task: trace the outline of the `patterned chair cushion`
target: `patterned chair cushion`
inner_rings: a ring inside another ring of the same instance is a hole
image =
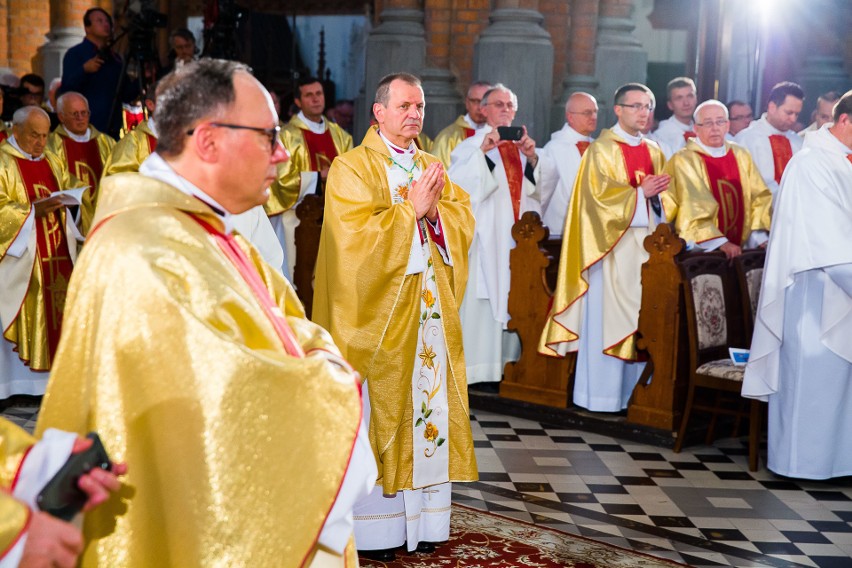
[[[737,366],[732,363],[730,359],[724,359],[707,362],[700,366],[695,373],[706,375],[727,379],[739,382],[743,381],[745,366]]]
[[[764,268],[760,267],[761,268],[755,268],[746,272],[746,281],[753,319],[756,315]]]
[[[722,279],[719,275],[711,274],[703,274],[692,278],[691,284],[695,307],[699,350],[726,345],[728,339],[726,323],[726,313]]]

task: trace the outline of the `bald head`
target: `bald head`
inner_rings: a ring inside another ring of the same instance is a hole
[[[23,151],[35,157],[43,155],[50,129],[50,119],[46,112],[35,106],[27,106],[19,109],[13,114],[13,133],[18,144]]]
[[[589,136],[597,129],[597,120],[598,106],[596,100],[591,94],[583,92],[577,92],[572,94],[566,102],[565,111],[566,121],[570,127],[583,136]]]
[[[84,135],[87,131],[89,127],[90,114],[88,101],[84,96],[76,92],[67,92],[59,97],[57,101],[57,114],[60,121],[66,130],[71,133],[80,136]]]

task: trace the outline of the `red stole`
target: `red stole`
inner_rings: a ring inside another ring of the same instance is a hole
[[[632,146],[624,142],[618,142],[620,148],[624,157],[625,167],[628,174],[628,182],[633,188],[638,188],[645,176],[654,174],[654,165],[647,144],[643,141],[637,146]]]
[[[524,173],[519,151],[515,145],[507,141],[503,141],[497,145],[503,164],[509,188],[514,215],[515,223],[519,219],[520,205]]]
[[[777,183],[780,183],[784,171],[793,154],[790,140],[786,136],[773,134],[769,136],[770,145],[772,150],[775,174],[774,178]]]
[[[850,161],[851,164],[852,162],[852,154],[847,154],[846,158]]]
[[[127,132],[136,128],[145,118],[144,112],[133,112],[124,105],[123,104],[122,115],[123,113],[124,131]]]
[[[472,128],[464,127],[463,129],[465,137],[465,139],[470,137],[474,135],[476,131],[476,130]]]
[[[729,150],[723,157],[716,158],[703,153],[698,153],[704,162],[712,194],[718,205],[717,225],[719,229],[730,242],[737,245],[741,245],[743,238],[745,212],[741,180],[737,162],[733,152]]]
[[[57,210],[44,217],[36,217],[34,227],[36,234],[37,248],[36,269],[41,270],[45,321],[50,358],[52,362],[59,341],[68,282],[73,268],[63,222],[64,216]],[[15,158],[30,203],[48,197],[51,193],[60,189],[56,179],[46,159],[33,161],[22,158]]]
[[[62,137],[65,149],[69,171],[76,177],[91,187],[88,191],[93,196],[98,186],[102,173],[103,166],[96,138],[85,142],[78,142],[68,137]]]
[[[154,136],[150,134],[146,133],[146,135],[151,153],[152,153],[156,150],[157,142],[157,138]]]
[[[690,130],[683,133],[684,142],[688,142],[691,138],[695,138],[696,137],[696,133],[694,131]]]
[[[280,308],[275,302],[256,269],[250,260],[236,242],[233,236],[224,234],[198,216],[191,215],[213,238],[222,251],[251,289],[254,295],[273,327],[288,355],[295,357],[305,357],[305,353],[295,336]]]
[[[8,132],[4,130],[5,131],[0,131],[0,144],[8,138]]]
[[[337,155],[337,151],[328,127],[323,134],[317,134],[304,128],[302,132],[308,151],[310,157],[311,171],[319,171],[330,166],[331,162]]]
[[[580,155],[582,157],[587,149],[589,147],[590,143],[589,141],[578,141],[576,145]]]

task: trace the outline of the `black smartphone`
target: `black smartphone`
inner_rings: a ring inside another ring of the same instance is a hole
[[[65,521],[70,521],[83,507],[87,500],[87,494],[77,486],[79,477],[95,468],[108,470],[111,465],[109,457],[98,435],[93,432],[86,436],[94,441],[88,449],[72,455],[49,482],[45,486],[36,498],[36,502],[39,509]]]
[[[519,141],[523,137],[524,133],[523,127],[519,126],[498,126],[497,130],[499,134],[500,140]]]

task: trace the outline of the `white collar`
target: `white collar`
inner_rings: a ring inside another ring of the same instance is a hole
[[[616,123],[616,125],[612,127],[612,131],[616,134],[621,137],[631,146],[636,146],[640,145],[644,138],[644,135],[639,131],[638,136],[634,136],[627,133],[620,125],[620,123]]]
[[[484,127],[487,123],[478,124],[473,121],[469,114],[470,113],[466,113],[463,118],[466,123],[473,129],[475,130],[479,130]]]
[[[407,149],[402,148],[394,144],[385,137],[381,131],[378,132],[381,138],[387,146],[391,154],[392,158],[403,160],[408,162],[412,161],[416,153],[416,146],[413,141],[412,141]]]
[[[727,154],[728,150],[727,146],[723,142],[722,146],[718,147],[711,147],[704,144],[696,137],[691,139],[708,154],[712,157],[717,158],[723,157]]]
[[[147,121],[147,125],[149,129],[155,138],[158,138],[158,133],[156,124],[153,116],[151,116]]]
[[[77,135],[66,129],[65,128],[68,137],[77,142],[83,143],[88,142],[91,138],[91,128],[87,126],[87,129],[85,133],[81,135]]]
[[[309,129],[316,134],[323,134],[326,130],[326,124],[322,117],[320,118],[320,122],[315,122],[307,118],[301,110],[297,116]]]
[[[234,230],[233,215],[229,212],[203,190],[199,188],[180,175],[158,154],[154,152],[143,161],[139,169],[139,173],[166,183],[186,194],[197,198],[213,208],[214,212],[222,221],[225,227],[224,232],[228,235]]]
[[[29,161],[39,161],[44,159],[44,152],[42,155],[35,157],[21,149],[14,135],[11,135],[7,141],[17,150]]]

